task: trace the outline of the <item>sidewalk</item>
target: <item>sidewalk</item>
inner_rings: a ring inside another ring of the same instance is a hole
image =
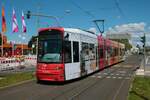
[[[141,62],[140,68],[136,71],[136,75],[149,76],[150,76],[150,56],[147,56],[145,62],[145,67],[144,64],[144,58]]]

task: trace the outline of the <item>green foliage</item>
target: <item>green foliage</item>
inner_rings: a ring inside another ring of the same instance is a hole
[[[125,44],[125,48],[128,50],[130,50],[132,47],[132,45],[130,44],[128,39],[111,39],[111,40],[119,42]]]
[[[32,44],[35,44],[36,45],[37,40],[37,36],[32,36],[32,37],[28,43],[28,47],[32,48]]]
[[[133,80],[131,91],[130,89],[128,100],[150,100],[150,77],[135,77],[134,82]]]
[[[19,82],[27,80],[30,80],[35,78],[33,74],[33,72],[25,72],[21,73],[15,73],[6,75],[0,78],[2,78],[0,81],[0,87],[3,87],[18,83]]]
[[[33,52],[33,54],[36,54],[36,50],[37,40],[37,36],[32,36],[32,37],[28,43],[28,47],[32,48]],[[33,47],[34,44],[34,49]]]

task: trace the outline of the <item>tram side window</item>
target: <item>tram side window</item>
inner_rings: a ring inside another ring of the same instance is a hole
[[[122,57],[125,53],[125,49],[122,49]]]
[[[118,49],[114,48],[114,56],[117,56],[117,50]]]
[[[122,49],[120,47],[120,55],[118,56],[122,56]]]
[[[100,58],[103,58],[104,54],[103,56],[103,48],[100,48],[99,53],[100,51],[99,55],[100,53]]]
[[[114,55],[114,49],[115,48],[111,47],[111,57],[115,56]]]
[[[118,56],[118,48],[115,48],[115,56]]]
[[[107,53],[106,57],[108,57],[108,59],[111,55],[111,49],[108,45],[107,47]]]
[[[95,56],[96,58],[95,52],[96,54],[95,49],[96,49],[94,45],[95,44],[89,44],[89,59],[91,60],[95,60],[96,59]]]
[[[64,62],[67,63],[71,63],[72,59],[71,58],[71,41],[65,41],[64,44]]]
[[[88,48],[88,43],[86,43],[82,42],[82,46],[81,49],[82,47],[81,51],[80,55],[81,53],[80,57],[81,55],[81,62],[87,60],[89,60],[89,55],[88,57],[89,53],[89,48],[88,50],[89,46]]]
[[[73,62],[79,62],[79,43],[74,41],[73,44]]]

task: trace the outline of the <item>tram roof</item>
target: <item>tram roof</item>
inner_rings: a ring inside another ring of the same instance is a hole
[[[88,31],[76,28],[64,28],[64,31],[67,32],[80,34],[92,37],[97,38],[97,35],[93,32]]]

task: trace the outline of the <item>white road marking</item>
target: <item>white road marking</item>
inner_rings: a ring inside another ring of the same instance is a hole
[[[119,73],[126,73],[126,71],[119,71]]]
[[[97,78],[103,78],[101,76],[97,76]]]
[[[120,74],[115,74],[118,75]]]
[[[111,74],[109,75],[113,75],[115,74]]]
[[[118,77],[118,79],[122,79],[122,77]]]
[[[112,77],[115,79],[117,77]]]
[[[125,74],[120,74],[121,76],[125,76]]]
[[[125,82],[125,81],[124,79],[121,83],[121,84],[117,90],[115,95],[114,96],[112,100],[118,100],[116,99],[119,93]]]
[[[107,75],[109,73],[104,73],[102,74]]]
[[[112,78],[109,76],[105,77],[108,78]]]

